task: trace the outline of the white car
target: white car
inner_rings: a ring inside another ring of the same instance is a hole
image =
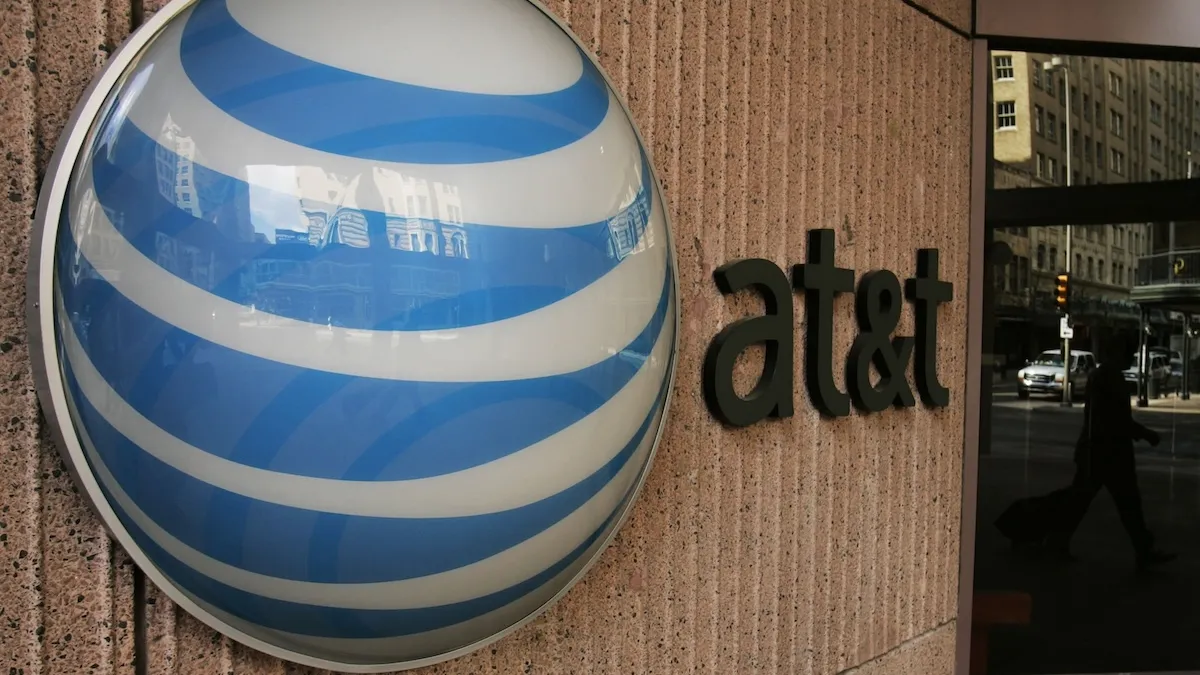
[[[1018,373],[1017,393],[1019,399],[1026,399],[1035,394],[1062,397],[1064,378],[1064,370],[1061,349],[1045,350],[1036,358],[1028,362]],[[1082,397],[1086,393],[1088,381],[1097,364],[1092,352],[1071,349],[1071,376],[1073,397]]]
[[[1165,351],[1155,350],[1148,351],[1149,359],[1149,367],[1146,374],[1148,382],[1152,380],[1156,384],[1155,388],[1160,394],[1172,390],[1172,366]],[[1132,359],[1132,365],[1124,371],[1124,378],[1131,388],[1131,392],[1137,392],[1140,361],[1139,355],[1135,353]],[[1180,360],[1180,369],[1183,364]]]

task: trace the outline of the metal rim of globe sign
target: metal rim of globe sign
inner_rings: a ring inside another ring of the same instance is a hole
[[[41,184],[31,236],[26,284],[26,321],[35,390],[53,441],[77,487],[108,533],[127,553],[148,578],[173,602],[214,630],[254,650],[302,665],[354,673],[379,673],[420,668],[462,657],[509,636],[550,609],[592,570],[627,521],[652,468],[667,425],[674,393],[682,321],[676,248],[669,210],[663,205],[666,254],[671,270],[670,291],[674,298],[673,337],[665,374],[661,419],[645,461],[608,533],[604,535],[594,553],[559,591],[521,619],[483,639],[443,653],[410,661],[366,664],[333,661],[290,650],[245,633],[198,605],[159,571],[121,523],[93,475],[72,424],[58,351],[55,347],[53,277],[59,218],[64,210],[70,178],[84,144],[108,97],[122,85],[128,70],[147,47],[172,20],[202,0],[172,0],[129,36],[85,89],[63,128]],[[595,55],[561,19],[547,9],[540,0],[523,0],[536,8],[566,34],[595,67],[631,125],[631,130],[645,155],[656,195],[663,194],[653,155],[625,100]]]

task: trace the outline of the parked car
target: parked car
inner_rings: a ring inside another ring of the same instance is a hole
[[[1147,372],[1147,383],[1153,382],[1155,390],[1159,392],[1172,391],[1172,368],[1166,350],[1148,350],[1149,361]],[[1134,354],[1132,365],[1124,371],[1125,380],[1133,388],[1131,393],[1136,393],[1140,363],[1140,354]],[[1180,363],[1179,376],[1181,380],[1182,361]]]
[[[1181,393],[1183,384],[1183,369],[1184,367],[1182,359],[1170,358],[1168,369],[1167,391],[1172,392],[1177,394]]]
[[[1064,379],[1064,366],[1061,349],[1045,350],[1037,357],[1029,361],[1018,373],[1018,398],[1026,399],[1035,394],[1062,396]],[[1097,366],[1094,354],[1088,351],[1070,350],[1071,365],[1072,397],[1077,398],[1085,395],[1089,378]]]

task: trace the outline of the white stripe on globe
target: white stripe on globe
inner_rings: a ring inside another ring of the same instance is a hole
[[[313,150],[276,138],[234,119],[200,93],[186,75],[180,62],[179,47],[183,29],[182,21],[169,27],[148,51],[146,60],[155,64],[148,79],[153,85],[142,88],[128,118],[153,140],[164,141],[164,124],[169,121],[185,130],[197,149],[195,161],[202,166],[253,183],[254,176],[247,176],[246,166],[262,163],[287,166],[316,167],[331,175],[358,176],[380,170],[456,186],[464,206],[463,221],[476,224],[534,228],[559,228],[594,223],[613,217],[633,202],[642,183],[639,144],[618,99],[610,91],[608,112],[600,126],[578,141],[552,151],[512,160],[469,164],[412,164],[363,159]],[[387,204],[364,201],[356,207],[388,213]],[[295,196],[322,202],[328,195],[306,194],[297,186]]]
[[[247,466],[193,447],[150,422],[111,389],[85,353],[72,325],[66,319],[60,298],[59,320],[65,355],[84,397],[113,428],[160,462],[191,477],[230,492],[266,502],[335,514],[392,518],[445,518],[486,514],[518,508],[553,496],[593,474],[619,453],[640,428],[648,411],[654,408],[666,373],[671,347],[675,340],[673,324],[666,322],[647,361],[620,392],[582,420],[531,446],[481,465],[429,478],[388,481],[351,481],[310,477]]]
[[[102,208],[94,208],[94,191],[89,179],[72,194],[72,213],[89,212],[89,219],[72,218],[71,226],[76,245],[101,277],[132,302],[161,320],[207,340],[236,351],[290,365],[341,374],[383,379],[434,382],[475,382],[523,379],[575,372],[614,356],[604,345],[623,347],[633,341],[645,328],[657,310],[667,272],[667,255],[663,247],[635,252],[595,282],[563,300],[519,316],[477,326],[440,330],[402,332],[350,329],[295,320],[260,312],[262,326],[247,323],[255,320],[244,306],[212,294],[161,268],[132,246],[114,227]],[[661,202],[656,198],[646,230],[660,241],[666,241],[666,224]],[[320,344],[342,341],[355,347],[347,350],[313,349]],[[422,353],[421,359],[396,359],[396,353]]]
[[[299,649],[318,647],[327,653],[344,654],[348,662],[366,658],[411,658],[430,651],[443,652],[460,645],[463,632],[474,634],[490,634],[503,631],[515,622],[549,601],[565,583],[580,572],[602,546],[602,541],[594,543],[574,562],[535,590],[509,604],[459,623],[411,635],[379,638],[334,638],[294,634],[253,624],[232,615],[188,593],[185,587],[175,584],[189,599],[224,622],[260,639],[265,636],[297,645]]]
[[[399,610],[441,606],[476,599],[505,589],[530,579],[565,557],[587,540],[604,522],[626,496],[643,469],[644,461],[655,440],[653,435],[647,434],[623,468],[596,494],[574,511],[532,537],[497,554],[470,564],[435,574],[402,580],[364,583],[319,583],[277,578],[245,570],[212,558],[178,540],[141,511],[112,475],[85,432],[81,434],[86,454],[99,481],[126,515],[156,544],[177,560],[199,573],[235,589],[277,600],[323,607],[369,610]],[[660,404],[653,420],[655,424],[661,421]]]
[[[542,20],[538,8],[524,0],[440,0],[435,4],[381,0],[354,0],[355,12],[347,12],[344,4],[322,0],[289,0],[289,16],[282,22],[271,4],[255,0],[228,0],[229,12],[242,27],[274,46],[319,63],[378,78],[439,89],[488,94],[534,94],[554,92],[569,87],[583,74],[582,59],[574,43],[551,22]],[[330,40],[329,35],[355,35],[354,40]],[[453,58],[429,58],[429,54],[453,54]]]

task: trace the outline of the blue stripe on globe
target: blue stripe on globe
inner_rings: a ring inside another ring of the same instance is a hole
[[[171,596],[189,601],[207,619],[301,660],[358,667],[414,664],[479,646],[541,610],[578,578],[618,527],[645,476],[662,426],[677,343],[675,276],[667,218],[648,155],[615,92],[575,39],[529,0],[198,0],[165,24],[108,96],[72,172],[55,246],[55,342],[74,430],[103,501]]]

